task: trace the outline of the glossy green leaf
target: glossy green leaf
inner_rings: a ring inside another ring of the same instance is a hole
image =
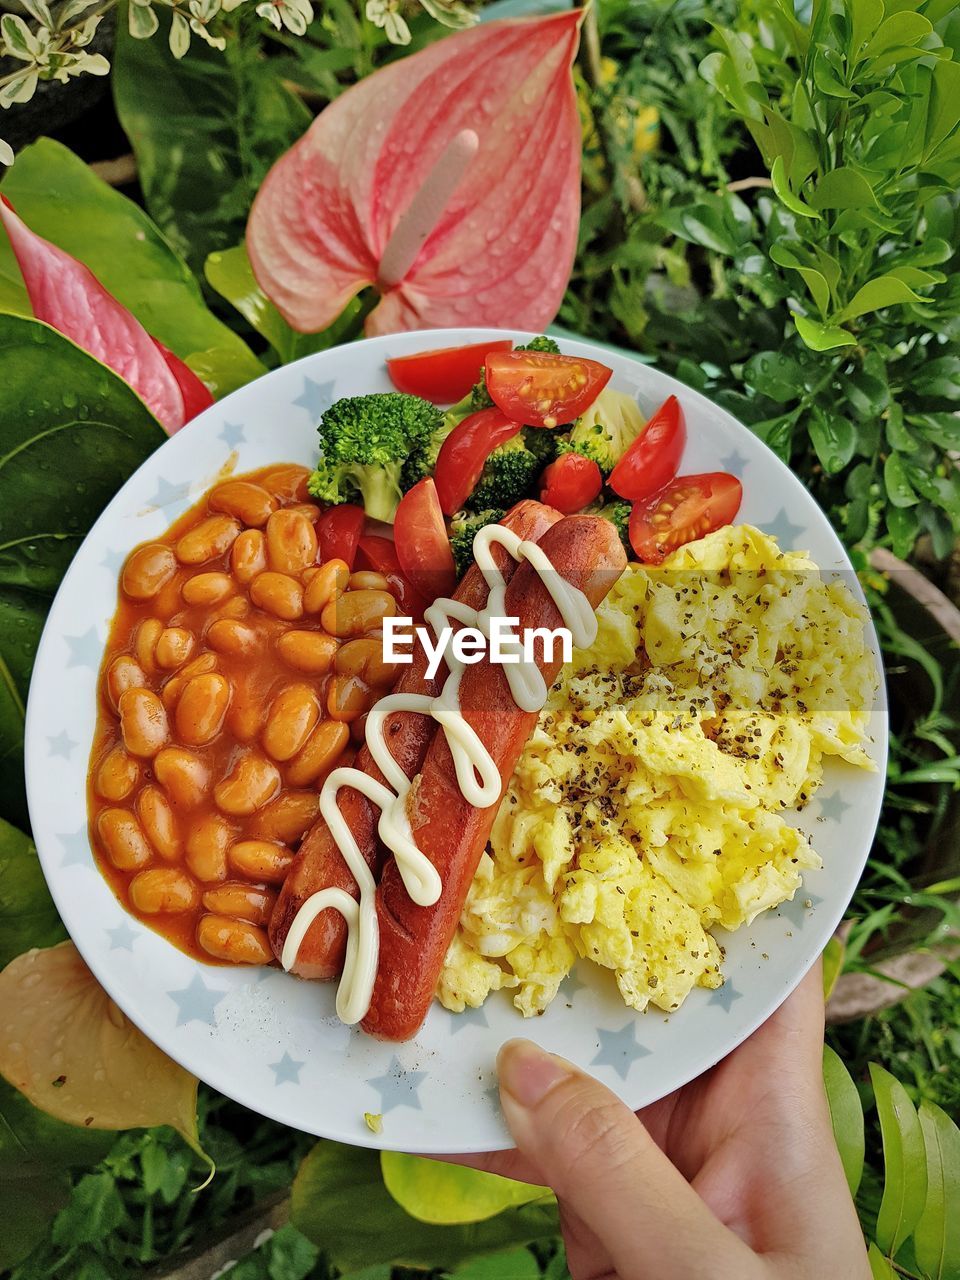
[[[824,1000],[829,999],[843,970],[845,959],[845,944],[839,936],[833,935],[824,950],[822,959],[823,967]]]
[[[960,63],[946,59],[937,61],[932,72],[930,103],[926,123],[924,154],[927,158],[938,148],[960,123]]]
[[[939,1107],[925,1099],[919,1107],[919,1118],[925,1146],[927,1173],[927,1193],[926,1202],[914,1233],[914,1248],[918,1264],[930,1280],[949,1280],[960,1275],[960,1131],[952,1119]]]
[[[241,26],[222,53],[195,39],[187,58],[173,59],[161,34],[153,40],[135,40],[121,23],[117,31],[112,78],[116,111],[138,159],[138,172],[147,207],[158,225],[199,274],[210,251],[225,250],[241,240],[252,199],[271,164],[296,141],[311,121],[311,114],[273,72],[251,27]]]
[[[811,219],[818,219],[820,214],[793,194],[788,185],[784,164],[782,157],[778,156],[774,162],[770,172],[770,178],[774,191],[779,199],[790,211],[799,216]]]
[[[868,1260],[873,1280],[900,1280],[899,1275],[877,1247],[876,1243],[871,1242],[868,1251]]]
[[[928,19],[916,12],[903,11],[892,15],[883,21],[863,51],[862,58],[878,58],[889,50],[895,50],[917,44],[933,31],[932,25]]]
[[[817,455],[827,474],[835,474],[843,470],[853,457],[857,443],[857,431],[852,419],[816,406],[809,419],[809,434]]]
[[[549,1189],[501,1177],[463,1166],[398,1152],[383,1151],[381,1155],[381,1167],[385,1186],[397,1203],[414,1217],[423,1222],[441,1225],[463,1224],[483,1221],[509,1208],[553,1196]]]
[[[913,377],[912,386],[915,391],[928,396],[953,400],[960,400],[960,356],[942,356],[926,362],[918,369]]]
[[[825,1044],[823,1058],[824,1083],[830,1112],[832,1128],[851,1195],[855,1195],[863,1173],[865,1145],[863,1109],[857,1088],[841,1059],[829,1046]]]
[[[857,60],[866,44],[875,34],[884,16],[884,7],[883,0],[849,0],[848,10],[851,23],[850,30],[849,51],[852,58]]]
[[[168,437],[127,383],[52,329],[34,320],[0,314],[0,764],[0,816],[23,829],[29,829],[22,772],[23,712],[35,651],[46,614],[61,578],[81,541],[110,498],[147,456]]]
[[[452,1226],[423,1224],[405,1212],[386,1190],[380,1172],[379,1153],[323,1140],[312,1149],[298,1171],[292,1187],[291,1219],[298,1229],[326,1250],[333,1264],[343,1270],[387,1262],[430,1268],[454,1266],[466,1259],[559,1235],[559,1222],[555,1203],[528,1204],[507,1210],[483,1222]]]
[[[45,1173],[97,1163],[113,1145],[113,1133],[63,1122],[52,1117],[30,1103],[26,1097],[0,1075],[0,1183],[6,1184],[13,1180],[38,1177]]]
[[[459,1280],[539,1280],[541,1273],[539,1265],[529,1250],[520,1248],[482,1258],[471,1259],[457,1266],[451,1274]]]
[[[917,1112],[903,1086],[892,1075],[876,1064],[870,1063],[870,1071],[881,1128],[885,1169],[884,1188],[876,1226],[876,1242],[887,1255],[893,1257],[915,1229],[926,1201],[927,1183],[926,1160],[923,1134]]]
[[[17,828],[0,819],[0,968],[28,948],[49,946],[63,939],[67,935],[48,890],[33,842]]]
[[[139,319],[146,329],[183,359],[209,350],[222,353],[212,369],[220,395],[259,376],[265,370],[244,342],[210,312],[192,273],[145,213],[136,204],[109,186],[67,148],[49,139],[42,139],[20,152],[15,165],[7,172],[2,189],[32,229],[84,262],[108,290]],[[20,281],[20,273],[5,235],[0,237],[0,304],[20,315],[32,314]],[[14,305],[13,284],[21,289],[19,304]]]
[[[11,1268],[28,1256],[37,1244],[48,1235],[51,1221],[68,1201],[71,1184],[69,1176],[65,1172],[40,1174],[36,1176],[2,1183],[0,1190],[0,1270]]]
[[[859,289],[849,304],[837,315],[836,320],[842,323],[888,306],[911,302],[919,302],[923,299],[900,277],[891,273],[887,273],[868,282]]]
[[[268,341],[284,362],[288,360],[297,335],[262,291],[253,273],[245,243],[211,253],[204,264],[204,273],[211,287],[234,306],[253,328]]]
[[[792,313],[798,332],[807,346],[816,351],[824,351],[844,346],[856,345],[856,338],[846,330],[839,327],[819,323],[796,313]]]
[[[810,205],[816,209],[851,209],[872,208],[877,206],[877,201],[872,188],[863,175],[858,171],[848,167],[841,167],[827,172],[817,184],[814,192],[810,199]]]
[[[918,506],[898,507],[891,505],[887,512],[887,524],[891,539],[891,548],[895,556],[906,558],[912,550],[920,533],[920,518]]]
[[[888,498],[894,507],[909,507],[914,505],[919,499],[907,473],[906,466],[900,453],[892,452],[887,458],[884,464],[884,483]]]

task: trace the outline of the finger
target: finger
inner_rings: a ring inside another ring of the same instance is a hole
[[[530,1042],[514,1040],[503,1046],[497,1059],[504,1115],[520,1151],[542,1170],[567,1211],[572,1212],[599,1241],[623,1279],[658,1274],[664,1259],[669,1257],[671,1280],[699,1280],[703,1275],[725,1274],[719,1263],[742,1266],[739,1274],[750,1275],[755,1259],[750,1251],[719,1223],[625,1105],[608,1089],[564,1060],[546,1053]]]
[[[534,1165],[530,1159],[515,1149],[502,1151],[479,1153],[451,1154],[433,1157],[442,1162],[457,1164],[514,1180],[541,1186],[546,1185],[546,1179],[541,1170]]]

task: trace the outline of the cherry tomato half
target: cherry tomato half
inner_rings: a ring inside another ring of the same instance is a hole
[[[677,477],[659,491],[635,503],[629,520],[629,538],[634,551],[642,562],[660,564],[667,555],[681,546],[732,522],[739,509],[742,497],[741,481],[728,473],[715,472]]]
[[[465,397],[480,376],[486,355],[493,351],[508,351],[513,347],[510,338],[457,347],[431,350],[408,356],[391,358],[386,361],[388,372],[392,382],[399,391],[420,396],[437,404],[451,404]]]
[[[677,473],[686,441],[686,431],[684,415],[676,396],[671,395],[652,416],[640,436],[630,445],[609,476],[609,486],[620,496],[631,501],[642,499],[664,487]]]
[[[612,370],[595,361],[583,358],[537,352],[512,351],[491,353],[485,360],[486,384],[491,397],[507,417],[521,424],[552,428],[561,423],[571,422],[591,405],[612,375]]]
[[[571,514],[581,510],[597,498],[602,488],[602,475],[596,462],[573,452],[563,454],[547,467],[542,476],[543,487],[540,493],[540,501],[565,514]]]
[[[379,572],[387,579],[391,592],[395,597],[400,615],[421,621],[425,610],[430,602],[423,599],[402,572],[395,545],[391,539],[380,535],[365,535],[360,538],[357,551],[357,566]]]
[[[415,484],[401,499],[394,518],[394,537],[397,555],[402,570],[416,591],[430,601],[452,593],[456,585],[455,564],[435,485],[431,476]]]
[[[362,508],[353,504],[344,504],[328,508],[322,513],[317,524],[318,550],[318,560],[322,563],[334,558],[341,558],[352,570],[358,545],[365,522],[365,514]]]
[[[479,480],[486,460],[495,449],[517,434],[521,429],[519,424],[510,420],[497,408],[490,408],[471,414],[455,427],[443,442],[438,455],[434,476],[441,509],[448,516],[460,510]]]

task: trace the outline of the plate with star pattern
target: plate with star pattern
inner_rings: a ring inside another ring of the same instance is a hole
[[[621,1001],[610,974],[582,963],[572,970],[546,1014],[524,1021],[506,991],[493,993],[481,1008],[454,1015],[435,1003],[418,1037],[402,1045],[379,1042],[337,1021],[333,985],[303,982],[275,968],[252,970],[203,965],[127,914],[95,866],[87,832],[86,773],[95,720],[97,675],[116,600],[118,571],[132,546],[159,535],[219,477],[284,461],[315,465],[317,419],[333,399],[390,388],[384,357],[505,336],[491,330],[461,329],[385,336],[325,351],[280,368],[218,402],[165,443],[125,484],[83,542],[53,603],[37,656],[27,712],[26,771],[32,823],[41,863],[61,916],[86,962],[123,1012],[169,1055],[213,1087],[256,1111],[303,1131],[359,1145],[435,1154],[504,1148],[510,1143],[498,1106],[494,1067],[497,1048],[508,1038],[524,1034],[590,1070],[637,1109],[699,1075],[735,1047],[781,1003],[820,953],[839,922],[863,869],[881,807],[886,762],[886,715],[882,676],[868,731],[875,774],[830,760],[812,804],[790,821],[813,838],[824,868],[808,872],[795,898],[723,938],[725,983],[717,990],[695,989],[676,1013],[634,1012]],[[705,397],[627,354],[563,339],[562,349],[612,366],[612,386],[633,395],[647,415],[671,393],[680,398],[689,430],[681,472],[730,471],[743,481],[744,501],[738,518],[776,535],[782,548],[807,551],[825,573],[842,574],[860,594],[848,558],[824,514],[790,470],[746,428]],[[382,1115],[381,1132],[371,1132],[364,1113]],[[879,649],[871,626],[868,639],[876,657]]]

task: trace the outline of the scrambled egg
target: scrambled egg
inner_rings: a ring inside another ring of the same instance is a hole
[[[864,637],[866,612],[842,581],[824,580],[806,555],[779,552],[775,540],[749,526],[727,527],[678,550],[658,568],[631,564],[600,608],[598,640],[589,651],[577,651],[554,687],[507,790],[445,963],[437,995],[451,1011],[479,1006],[494,989],[511,988],[516,1006],[528,1017],[545,1010],[578,956],[612,970],[626,1005],[676,1010],[694,986],[719,987],[723,954],[713,929],[734,930],[795,894],[805,869],[822,865],[808,841],[784,820],[783,810],[802,808],[821,781],[823,757],[834,755],[865,769],[875,768],[863,746],[877,682]]]

